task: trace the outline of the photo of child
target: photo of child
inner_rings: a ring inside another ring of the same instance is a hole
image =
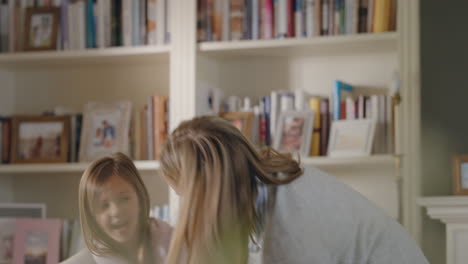
[[[280,150],[285,151],[292,152],[296,152],[300,151],[303,139],[304,127],[305,122],[305,118],[301,117],[286,117],[285,119],[283,128],[281,132]]]
[[[97,152],[101,152],[102,151],[111,153],[117,151],[117,146],[116,141],[117,131],[116,126],[120,120],[119,111],[110,112],[97,114],[93,117],[92,126],[93,136],[91,149]]]
[[[63,122],[22,122],[19,127],[19,150],[18,155],[21,160],[29,159],[42,159],[59,158],[61,155],[61,138],[64,128]]]
[[[35,47],[33,48],[49,47],[53,41],[52,37],[53,27],[53,14],[42,13],[32,15],[31,19],[30,30],[29,35],[30,33],[30,46]]]

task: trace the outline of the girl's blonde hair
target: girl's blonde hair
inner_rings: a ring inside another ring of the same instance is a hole
[[[121,177],[133,187],[138,197],[139,207],[140,211],[138,216],[139,220],[139,234],[141,245],[138,246],[139,250],[138,255],[146,259],[152,255],[148,253],[147,244],[151,240],[150,231],[149,213],[150,209],[149,195],[140,175],[132,160],[122,153],[115,153],[115,154],[101,158],[93,162],[85,171],[81,179],[79,187],[79,206],[80,220],[85,242],[89,250],[94,254],[100,256],[104,256],[117,255],[126,259],[133,263],[139,262],[131,256],[136,255],[129,252],[109,236],[98,226],[93,211],[97,204],[97,199],[103,185],[114,175]]]
[[[291,154],[281,154],[271,148],[266,149],[260,152],[245,138],[239,130],[226,121],[218,117],[200,117],[181,123],[167,140],[163,148],[161,156],[161,168],[163,176],[181,193],[181,202],[179,215],[168,255],[167,264],[180,263],[182,254],[188,264],[216,263],[247,263],[248,253],[248,238],[255,232],[255,228],[259,218],[255,209],[255,201],[257,194],[257,181],[270,185],[288,184],[304,173],[298,161],[293,160]]]

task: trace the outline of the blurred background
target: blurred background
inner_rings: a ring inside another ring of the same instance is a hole
[[[159,152],[166,137],[181,121],[202,115],[220,115],[234,124],[259,148],[270,146],[300,155],[303,166],[316,167],[333,175],[362,194],[403,225],[421,246],[431,264],[466,263],[468,242],[468,161],[468,142],[464,140],[468,127],[463,124],[466,90],[463,79],[468,58],[464,13],[468,5],[462,1],[407,0],[159,0],[2,0],[0,7],[0,263],[13,263],[16,243],[27,251],[34,242],[14,243],[21,227],[39,221],[45,230],[52,227],[58,228],[48,239],[59,241],[57,247],[43,250],[59,252],[58,259],[65,259],[83,247],[78,220],[78,186],[81,175],[91,160],[120,150],[133,158],[150,192],[153,216],[175,223],[177,216],[177,197],[159,175]],[[16,220],[24,218],[32,220],[26,223]]]

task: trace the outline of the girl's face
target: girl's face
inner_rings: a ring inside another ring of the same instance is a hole
[[[139,225],[139,217],[140,209],[138,197],[134,188],[121,177],[114,175],[101,187],[101,191],[97,198],[97,202],[94,209],[96,221],[101,229],[110,237],[116,241],[130,247],[137,244]]]

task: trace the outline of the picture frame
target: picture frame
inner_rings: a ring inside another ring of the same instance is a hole
[[[13,253],[13,264],[41,263],[48,264],[55,264],[59,262],[60,244],[60,235],[62,224],[61,220],[55,219],[16,219],[15,226]]]
[[[314,110],[305,110],[303,111],[286,111],[281,113],[278,120],[274,138],[273,139],[273,147],[280,152],[287,152],[300,154],[300,155],[305,157],[309,155],[313,131],[314,115]]]
[[[83,120],[79,154],[79,162],[88,162],[96,159],[116,152],[120,152],[129,155],[129,138],[132,106],[131,102],[124,101],[118,102],[91,102],[86,104],[83,116]]]
[[[6,263],[4,264],[10,263],[12,262],[13,256],[13,247],[15,223],[16,219],[14,218],[2,218],[4,217],[0,218],[0,263]]]
[[[54,7],[42,7],[38,8],[27,8],[26,11],[25,23],[24,40],[23,46],[25,51],[33,51],[56,50],[57,46],[58,31],[60,20],[60,8]]]
[[[246,138],[251,139],[252,135],[252,131],[254,119],[254,115],[253,112],[225,112],[220,114],[221,117],[229,122],[234,126],[239,129]]]
[[[38,203],[0,203],[0,218],[46,218],[47,210],[46,204]]]
[[[468,195],[468,155],[466,154],[464,155],[455,155],[453,158],[453,194],[456,195]]]
[[[376,122],[370,119],[364,119],[362,120],[339,120],[333,121],[331,127],[328,151],[328,156],[333,157],[363,157],[371,155],[372,148],[375,134]]]
[[[12,135],[11,158],[11,163],[56,163],[67,162],[68,158],[70,128],[69,124],[70,120],[68,116],[16,116],[12,118]]]

